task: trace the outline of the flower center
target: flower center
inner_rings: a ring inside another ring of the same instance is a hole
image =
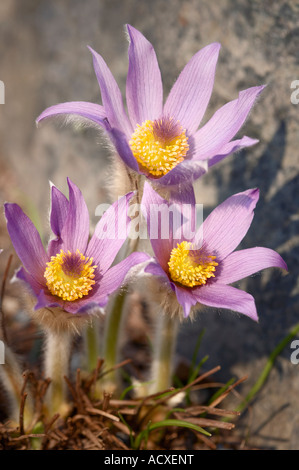
[[[92,287],[95,283],[94,278],[94,271],[97,266],[93,265],[92,266],[93,258],[86,257],[77,250],[76,253],[71,253],[69,250],[66,254],[62,249],[59,254],[51,257],[51,261],[47,263],[47,267],[44,274],[47,282],[47,286],[51,293],[67,301],[74,301],[88,294]]]
[[[199,252],[199,250],[190,250],[191,244],[192,243],[184,241],[177,244],[177,247],[172,249],[169,262],[168,261],[170,277],[174,281],[188,287],[200,286],[206,284],[207,280],[212,277],[215,277],[214,273],[218,263],[214,261],[216,257],[212,255],[207,256]]]
[[[178,164],[183,161],[189,149],[188,140],[185,131],[182,127],[179,122],[170,117],[164,117],[154,121],[146,120],[142,125],[138,125],[129,142],[134,156],[142,169],[155,176],[160,177],[166,174]]]

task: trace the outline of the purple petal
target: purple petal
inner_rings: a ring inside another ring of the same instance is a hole
[[[128,166],[136,172],[140,173],[137,161],[133,154],[131,149],[128,143],[128,141],[124,133],[113,127],[108,133],[119,155],[127,166]]]
[[[93,257],[95,265],[98,265],[100,272],[103,275],[111,265],[117,254],[127,238],[130,224],[130,218],[128,215],[129,202],[132,197],[133,193],[128,193],[113,204],[108,209],[101,218],[96,227],[93,235],[90,241],[86,252],[86,256]]]
[[[38,280],[43,279],[45,269],[48,258],[44,249],[39,233],[31,221],[17,204],[7,204],[4,205],[5,209],[5,214],[7,221],[7,227],[13,246],[25,269],[31,274],[34,279]]]
[[[143,196],[141,204],[142,212],[147,222],[147,227],[152,247],[156,257],[164,271],[168,273],[168,263],[171,251],[173,247],[172,244],[172,232],[173,228],[172,223],[172,217],[169,217],[169,206],[167,202],[153,190],[149,183],[145,182],[143,192]],[[170,225],[163,230],[161,221],[165,222],[166,218]],[[165,216],[163,218],[163,211]]]
[[[215,283],[210,285],[200,287],[192,290],[199,303],[212,307],[227,309],[242,313],[255,321],[258,321],[258,317],[254,299],[251,295],[243,291],[230,286]]]
[[[59,190],[53,185],[51,189],[51,205],[50,222],[51,228],[53,232],[56,236],[60,236],[63,226],[66,220],[69,208],[69,202],[63,193]]]
[[[94,309],[100,307],[104,307],[108,301],[108,297],[100,297],[95,294],[93,295],[92,293],[82,298],[82,299],[70,302],[65,301],[60,305],[66,312],[74,314],[85,314]]]
[[[36,120],[37,124],[44,119],[61,115],[77,115],[92,121],[101,126],[106,130],[109,129],[109,124],[107,120],[107,113],[103,107],[97,104],[85,102],[69,102],[65,103],[61,103],[50,107],[43,111]]]
[[[145,267],[144,272],[147,273],[154,275],[162,278],[168,282],[170,282],[168,277],[167,275],[158,262],[151,262]]]
[[[195,205],[195,203],[196,203],[194,190],[192,182],[188,181],[190,182],[187,184],[179,184],[175,187],[170,187],[169,190],[170,194],[169,198],[170,200],[179,204]]]
[[[34,308],[34,310],[36,310],[47,307],[59,307],[63,308],[63,301],[59,302],[56,297],[52,296],[53,295],[46,294],[44,290],[41,290],[38,296],[37,297],[37,302]]]
[[[179,185],[176,187],[170,188],[170,194],[169,198],[171,202],[171,207],[176,207],[178,212],[180,212],[181,216],[180,220],[181,222],[179,226],[173,228],[173,239],[174,241],[172,245],[174,247],[179,242],[184,241],[188,241],[193,242],[196,234],[197,222],[197,217],[196,202],[194,190],[192,183],[189,183],[189,185]],[[202,219],[200,221],[202,224]]]
[[[264,88],[264,86],[260,86],[250,88],[239,93],[239,98],[228,103],[216,111],[212,117],[202,128],[198,130],[194,136],[194,154],[197,155],[197,159],[205,160],[217,155],[224,145],[228,143],[236,134],[244,123],[252,107],[258,96]]]
[[[126,258],[108,270],[104,275],[99,284],[99,288],[98,293],[96,297],[105,297],[114,292],[121,286],[126,276],[131,268],[149,260],[151,258],[146,253],[134,252]]]
[[[183,127],[186,128],[189,134],[193,134],[197,129],[207,108],[213,88],[215,72],[217,62],[220,48],[220,43],[214,43],[202,49],[194,55],[182,71],[170,92],[163,111],[164,115],[172,116],[179,120]]]
[[[176,285],[175,286],[175,291],[179,304],[183,307],[184,313],[184,317],[186,318],[189,316],[192,305],[193,307],[198,302],[197,298],[193,295],[192,290],[185,289]]]
[[[140,124],[146,120],[156,120],[162,113],[163,90],[160,71],[155,52],[153,47],[145,37],[141,33],[131,26],[127,25],[128,32],[130,40],[129,51],[129,66],[128,70],[126,94],[128,110],[133,128],[135,128],[137,123]]]
[[[123,102],[120,90],[110,70],[101,56],[90,47],[89,48],[90,52],[92,53],[94,69],[100,87],[102,100],[106,115],[112,128],[116,128],[120,130],[129,138],[132,133],[132,129],[124,108]]]
[[[228,143],[224,145],[220,151],[208,161],[208,166],[209,168],[225,158],[227,156],[237,151],[250,146],[257,144],[259,141],[246,136],[238,140],[235,140]],[[196,156],[195,159],[196,161]]]
[[[69,202],[65,196],[53,185],[51,189],[51,203],[50,224],[53,232],[56,236],[56,238],[50,241],[48,245],[48,253],[49,257],[54,256],[59,253],[63,242],[60,236],[64,224],[67,218],[69,206]]]
[[[237,247],[246,234],[252,222],[255,207],[259,197],[259,193],[258,189],[252,189],[236,194],[230,197],[225,201],[213,210],[203,223],[202,231],[200,237],[203,235],[204,244],[209,254],[215,254],[217,262],[221,261]]]
[[[287,265],[278,253],[271,249],[260,247],[256,247],[248,249],[233,252],[225,258],[221,264],[221,269],[217,277],[217,282],[225,284],[229,284],[242,279],[266,268],[277,267],[287,270]]]
[[[143,214],[147,221],[147,227],[152,247],[156,257],[165,272],[168,273],[168,263],[171,251],[179,243],[184,240],[193,241],[196,231],[196,213],[194,192],[188,189],[185,194],[185,198],[177,197],[175,202],[171,198],[169,202],[161,197],[146,181],[144,185],[143,196],[141,206]]]
[[[29,287],[34,295],[37,296],[40,294],[41,290],[43,290],[45,287],[44,283],[39,282],[39,281],[32,277],[32,275],[26,271],[23,267],[20,267],[16,273],[16,278],[21,280],[25,282]]]
[[[61,241],[62,239],[61,249],[75,253],[78,249],[83,255],[85,252],[89,235],[89,213],[85,201],[79,188],[68,178],[69,194],[69,208],[67,217],[61,231]]]
[[[92,310],[100,308],[105,307],[108,302],[109,298],[107,297],[103,297],[99,298],[87,299],[85,300],[83,299],[79,301],[75,306],[75,304],[70,302],[65,306],[65,310],[69,313],[76,314],[87,314],[92,312]]]

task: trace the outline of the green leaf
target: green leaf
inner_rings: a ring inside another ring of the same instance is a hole
[[[197,359],[198,352],[200,348],[202,340],[203,337],[205,333],[205,329],[203,329],[200,333],[197,340],[195,348],[193,353],[191,365],[191,370],[193,370],[195,368]]]
[[[277,345],[270,355],[265,366],[257,380],[243,401],[236,409],[236,411],[243,411],[250,401],[254,400],[253,399],[265,383],[277,357],[294,337],[299,333],[299,324],[296,324],[290,331],[288,335]]]
[[[189,375],[188,383],[190,383],[194,381],[198,375],[201,368],[204,363],[208,360],[209,356],[207,355],[206,355],[191,372],[190,377]]]
[[[231,378],[224,386],[217,390],[210,399],[208,403],[209,404],[210,404],[215,400],[223,393],[228,389],[228,387],[234,383],[236,379],[235,378]]]
[[[165,420],[155,423],[148,425],[147,429],[143,431],[137,436],[135,440],[134,447],[136,449],[140,448],[142,441],[145,437],[147,437],[150,432],[161,428],[173,426],[178,427],[188,428],[201,433],[205,435],[210,437],[212,435],[211,434],[202,428],[194,424],[184,421],[176,419],[165,419]]]
[[[119,412],[118,411],[118,415],[123,424],[127,427],[130,433],[130,444],[133,449],[134,444],[133,435],[133,431],[131,427],[129,425],[125,420],[121,413]]]

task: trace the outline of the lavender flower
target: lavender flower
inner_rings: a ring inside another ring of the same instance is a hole
[[[232,140],[245,121],[254,103],[264,86],[253,87],[240,92],[239,97],[223,106],[198,130],[208,105],[212,91],[220,44],[212,43],[195,54],[182,71],[163,106],[163,90],[159,66],[153,47],[141,33],[131,26],[127,25],[130,42],[129,51],[129,66],[127,78],[126,97],[128,116],[125,110],[119,87],[102,57],[89,47],[93,57],[94,68],[100,88],[103,105],[85,102],[72,102],[59,104],[46,109],[37,119],[37,123],[48,117],[64,114],[76,115],[94,122],[106,131],[123,161],[132,170],[147,177],[154,183],[171,189],[178,186],[193,193],[190,183],[205,173],[207,166],[211,166],[237,150],[255,144],[257,140],[245,136],[236,140]]]
[[[51,229],[56,237],[49,242],[46,252],[38,232],[31,221],[17,204],[5,204],[5,213],[8,231],[17,254],[23,265],[18,271],[16,276],[27,284],[37,301],[35,306],[35,310],[47,307],[58,307],[64,311],[73,314],[87,313],[94,307],[104,307],[108,300],[108,296],[122,284],[126,275],[131,268],[147,259],[147,255],[135,252],[115,266],[110,267],[116,256],[126,239],[130,225],[127,213],[128,205],[133,193],[126,195],[108,209],[96,226],[95,231],[89,242],[89,216],[87,207],[83,197],[77,186],[68,179],[69,193],[69,200],[53,185],[51,189],[52,196],[50,218]]]
[[[170,218],[170,232],[168,237],[161,237],[161,221],[158,216],[161,207],[170,207],[170,203],[161,198],[151,187],[148,183],[145,183],[142,204],[144,213],[146,217],[149,233],[153,224],[158,220],[158,236],[151,237],[151,243],[155,256],[155,260],[148,264],[144,271],[159,277],[175,294],[178,302],[183,308],[185,318],[189,316],[191,308],[197,304],[202,304],[210,307],[223,308],[239,312],[257,321],[258,319],[254,298],[250,294],[229,285],[263,269],[270,267],[277,267],[287,269],[286,264],[279,254],[269,248],[257,247],[234,251],[248,231],[253,219],[255,207],[259,197],[259,189],[252,189],[233,195],[213,210],[204,222],[202,227],[187,239],[175,230],[172,218]],[[175,209],[183,216],[182,205],[174,204]],[[193,212],[192,221],[196,217]],[[184,226],[186,233],[186,220]]]

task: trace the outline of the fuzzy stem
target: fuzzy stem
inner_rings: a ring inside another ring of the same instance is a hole
[[[92,372],[97,366],[98,359],[99,355],[99,327],[98,320],[95,318],[88,324],[85,330],[85,343],[87,355],[87,368],[88,372]]]
[[[105,362],[105,369],[108,370],[113,368],[117,365],[119,336],[120,327],[122,320],[122,316],[126,295],[126,291],[122,291],[115,297],[111,311],[107,313],[104,335],[104,346],[103,355]],[[113,370],[106,375],[101,379],[101,388],[108,393],[118,392],[119,386],[119,375],[117,370]]]
[[[169,388],[172,384],[173,361],[173,357],[176,341],[178,320],[161,310],[158,315],[158,319],[156,327],[156,335],[154,347],[154,354],[152,363],[151,378],[153,382],[150,386],[150,394],[158,393]]]
[[[66,393],[67,391],[64,376],[67,376],[69,371],[69,364],[72,339],[72,335],[68,332],[59,333],[52,331],[47,331],[47,336],[45,356],[45,375],[52,380],[47,393],[47,401],[48,411],[50,415],[58,413],[63,416],[67,413],[68,407]]]

